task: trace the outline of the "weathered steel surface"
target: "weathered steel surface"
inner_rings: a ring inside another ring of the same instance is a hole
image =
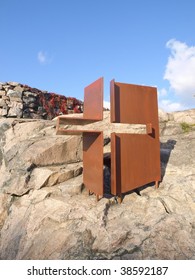
[[[84,89],[84,109],[83,116],[78,116],[74,117],[66,116],[63,115],[58,117],[57,122],[56,131],[57,129],[57,135],[61,135],[66,134],[70,135],[71,133],[74,134],[81,134],[83,130],[81,126],[81,129],[76,130],[81,132],[80,133],[73,130],[69,130],[66,128],[60,126],[64,125],[84,125],[98,121],[102,120],[103,118],[103,85],[104,81],[103,78],[99,78],[99,79],[92,83]]]
[[[121,178],[120,153],[120,146],[119,140],[116,136],[116,133],[111,133],[111,194],[116,195],[120,195],[121,193]]]
[[[101,120],[103,119],[103,82],[104,84],[103,78],[104,77],[100,78],[88,86],[84,88],[84,118],[88,119]]]
[[[158,114],[157,95],[157,91],[155,87],[144,86],[122,83],[115,82],[112,79],[110,89],[111,87],[111,122],[121,123],[140,124],[144,124],[151,123],[154,125],[158,125]]]
[[[145,86],[140,86],[136,85],[119,83],[112,80],[110,85],[111,103],[111,122],[120,123],[145,124],[147,133],[146,135],[127,134],[113,133],[111,137],[111,192],[116,196],[154,181],[160,181],[161,177],[160,170],[160,153],[159,132],[158,117],[157,94],[156,88]]]
[[[111,194],[121,196],[121,194],[132,190],[151,182],[155,181],[157,186],[161,178],[160,169],[160,152],[159,133],[158,118],[157,95],[156,88],[129,84],[119,83],[113,80],[110,84],[111,112],[111,122],[119,123],[142,124],[146,125],[146,134],[138,134],[116,133],[111,133]],[[90,131],[80,128],[69,130],[59,125],[73,124],[71,125],[83,125],[92,122],[102,120],[103,116],[103,78],[101,78],[85,88],[84,107],[84,112],[83,117],[72,118],[63,116],[59,117],[57,123],[57,134],[79,135],[83,134],[83,180],[84,184],[89,191],[94,193],[98,196],[104,194],[103,169],[103,132],[90,130]]]
[[[103,196],[103,142],[103,133],[101,132],[94,132],[92,133],[86,132],[84,133],[83,134],[83,179],[85,187],[89,190],[97,195],[99,195]]]
[[[155,140],[152,136],[148,135],[136,134],[117,134],[113,133],[111,138],[112,144],[111,156],[112,166],[111,177],[112,175],[111,184],[111,190],[112,194],[117,195],[130,191],[146,184],[155,181],[160,181],[160,172],[159,151],[157,145],[155,145]]]
[[[100,131],[89,130],[85,130],[82,126],[87,124],[102,120],[103,118],[103,78],[100,78],[85,88],[84,93],[84,110],[83,117],[79,117],[59,116],[57,121],[56,130],[57,135],[83,135],[83,182],[86,188],[97,195],[103,195],[103,133]],[[64,125],[76,125],[81,126],[76,129],[67,129]]]

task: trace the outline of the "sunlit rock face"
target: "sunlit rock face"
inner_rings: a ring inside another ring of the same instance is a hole
[[[162,181],[156,190],[153,185],[144,186],[124,196],[122,203],[118,204],[115,198],[110,196],[102,198],[97,202],[95,195],[89,195],[83,185],[82,176],[82,137],[72,136],[56,136],[56,120],[39,120],[8,118],[0,117],[0,259],[195,259],[195,129],[193,121],[195,117],[195,109],[178,113],[168,114],[162,113],[160,117],[160,127],[161,165]],[[104,131],[104,151],[107,156],[111,148],[109,138],[113,128],[110,124],[109,112],[105,112],[103,121],[93,125],[93,129],[99,128]],[[124,129],[135,133],[143,133],[143,127],[127,125],[126,127],[121,126],[121,133]],[[106,188],[109,188],[109,164],[104,167]]]

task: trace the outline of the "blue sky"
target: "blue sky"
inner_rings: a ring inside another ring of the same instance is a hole
[[[0,0],[0,81],[15,81],[45,90],[83,99],[83,90],[85,86],[102,76],[104,77],[104,99],[109,103],[109,83],[114,77],[115,81],[136,84],[154,86],[158,87],[159,106],[167,111],[181,110],[195,107],[195,14],[195,0],[77,0]]]

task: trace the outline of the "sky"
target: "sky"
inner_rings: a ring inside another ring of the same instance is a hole
[[[84,87],[100,77],[104,77],[104,94],[105,106],[109,106],[110,94],[110,81],[114,79],[119,82],[157,87],[159,107],[166,111],[174,111],[195,108],[195,0],[189,0],[62,0],[0,0],[0,82],[14,81],[44,90],[78,98],[83,100],[84,94]]]

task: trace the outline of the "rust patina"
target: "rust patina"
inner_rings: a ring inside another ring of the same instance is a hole
[[[111,133],[111,194],[120,198],[123,194],[152,182],[155,182],[156,189],[161,178],[160,165],[160,154],[159,131],[158,115],[157,90],[155,87],[144,86],[115,82],[113,79],[110,83],[110,90],[111,110],[110,115],[112,123],[139,124],[144,124],[146,127],[146,134]],[[61,126],[63,124],[71,124],[82,125],[103,120],[103,79],[102,77],[85,88],[84,93],[84,110],[83,117],[77,117],[71,118],[67,116],[59,116],[57,122],[57,135],[83,135],[83,182],[88,191],[96,194],[97,198],[104,195],[103,168],[103,132],[98,130],[84,130],[83,128],[74,130],[68,130]]]

